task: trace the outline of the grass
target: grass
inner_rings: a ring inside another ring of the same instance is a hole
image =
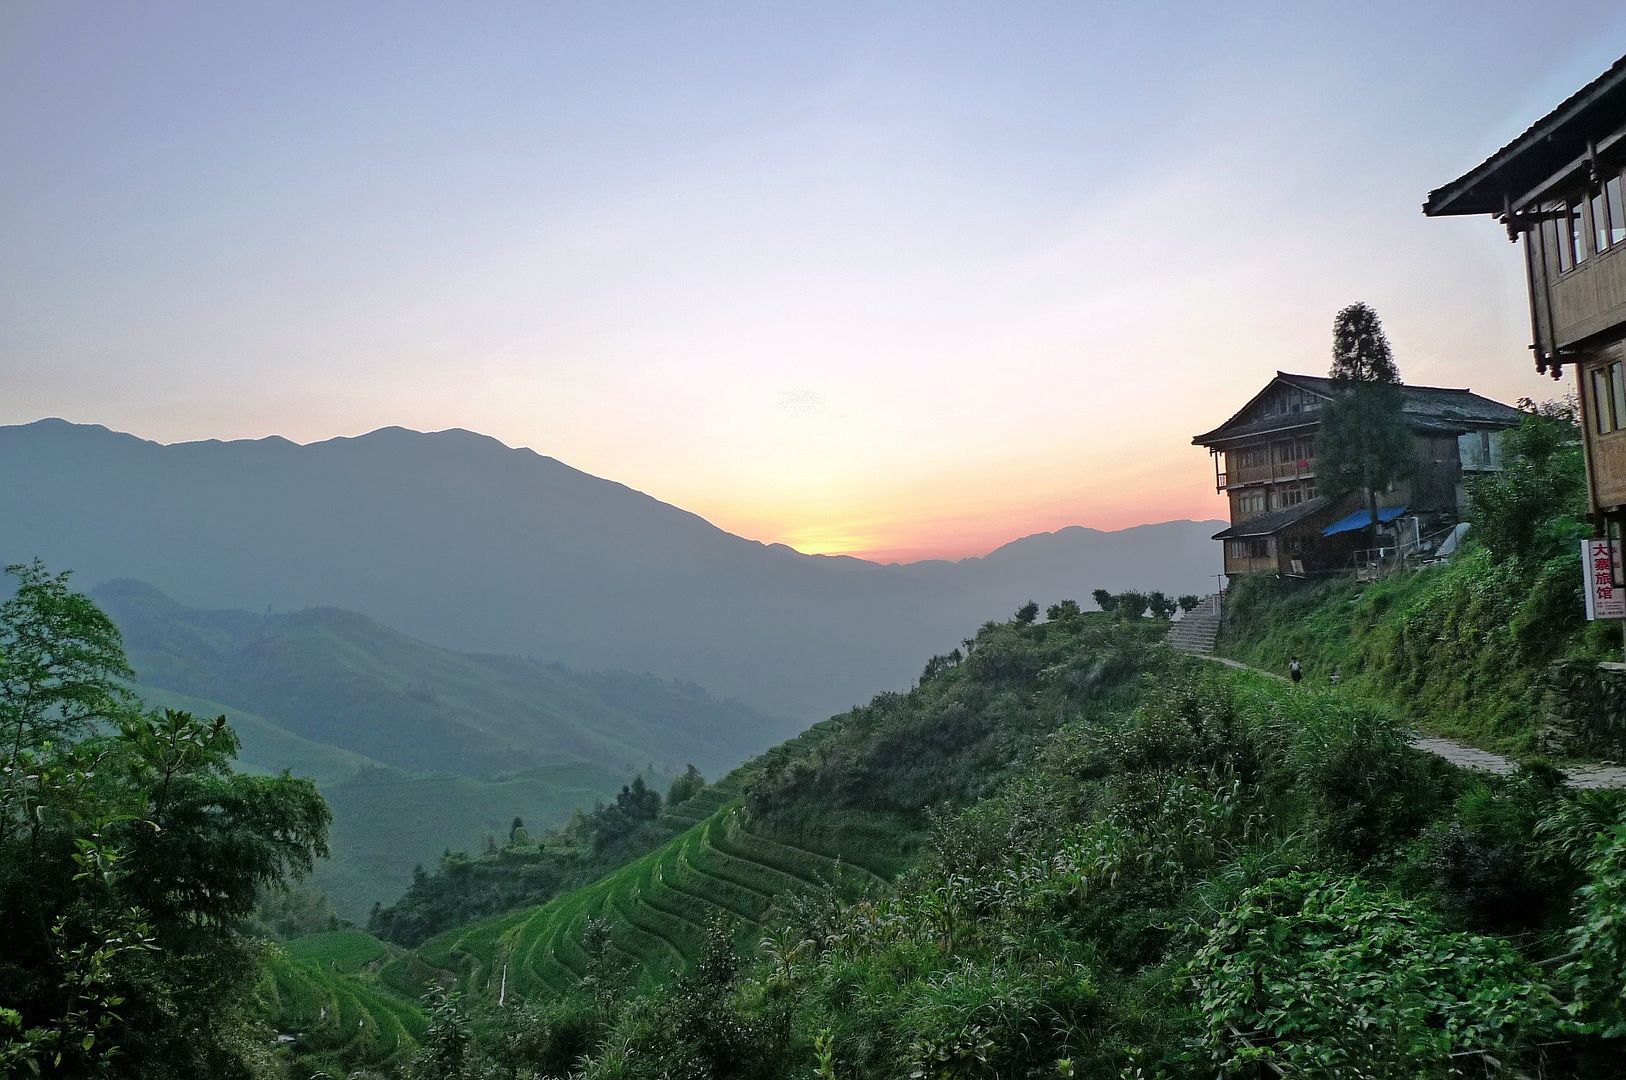
[[[285,946],[290,957],[321,968],[348,974],[358,972],[390,955],[390,946],[362,930],[339,930],[311,935],[290,942]]]
[[[1606,657],[1619,639],[1603,640],[1612,628],[1580,620],[1579,570],[1572,558],[1527,567],[1492,563],[1484,549],[1472,547],[1448,566],[1405,572],[1365,587],[1343,577],[1302,582],[1250,577],[1234,585],[1218,650],[1221,654],[1283,675],[1292,656],[1300,658],[1307,681],[1324,687],[1337,669],[1342,693],[1367,695],[1399,711],[1419,726],[1499,753],[1530,753],[1544,718],[1541,679],[1548,663],[1567,656]]]
[[[296,1075],[329,1074],[342,1077],[357,1069],[391,1068],[406,1063],[423,1039],[427,1020],[417,1003],[378,979],[376,972],[386,962],[400,955],[398,950],[360,931],[337,931],[299,939],[267,955],[261,968],[264,973],[258,991],[263,1015],[280,1036],[292,1036],[292,1042],[280,1043],[283,1052],[297,1064]]]
[[[577,807],[591,807],[596,800],[611,799],[630,776],[594,765],[570,764],[533,769],[501,777],[413,776],[389,770],[371,770],[322,791],[335,815],[329,841],[334,857],[317,869],[314,882],[327,893],[340,917],[363,922],[373,901],[388,902],[398,897],[410,883],[414,864],[432,868],[445,850],[481,851],[487,837],[505,837],[516,814],[534,829],[563,824]]]
[[[590,918],[608,922],[611,954],[633,966],[633,980],[651,986],[700,957],[708,924],[722,919],[743,942],[754,934],[777,901],[794,892],[831,888],[857,891],[881,879],[831,854],[785,844],[753,828],[739,800],[715,786],[669,813],[694,823],[671,841],[600,880],[540,906],[491,919],[433,938],[417,950],[419,980],[437,970],[454,970],[465,990],[495,998],[506,974],[508,993],[524,997],[569,988],[587,974],[591,961],[583,940]],[[384,977],[410,984],[409,960],[401,959]]]
[[[593,764],[569,763],[487,778],[452,775],[416,775],[391,769],[358,754],[300,737],[253,713],[208,700],[142,686],[135,689],[151,707],[184,710],[203,716],[226,714],[242,745],[237,766],[244,772],[272,774],[285,768],[314,780],[334,812],[329,859],[319,864],[312,878],[343,919],[362,923],[374,902],[390,903],[407,888],[415,865],[432,868],[445,850],[479,852],[488,837],[505,837],[514,816],[521,816],[533,828],[543,829],[564,823],[575,809],[612,798],[631,775]]]

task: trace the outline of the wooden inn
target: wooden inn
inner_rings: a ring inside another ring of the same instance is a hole
[[[1216,489],[1228,496],[1231,526],[1213,537],[1223,543],[1223,567],[1226,575],[1265,573],[1297,576],[1351,568],[1369,541],[1370,512],[1363,491],[1336,497],[1318,487],[1316,441],[1321,409],[1337,393],[1332,379],[1279,372],[1265,387],[1219,427],[1193,438],[1193,444],[1207,447],[1214,459]],[[1379,524],[1387,526],[1393,552],[1451,529],[1460,519],[1466,504],[1465,481],[1474,473],[1501,468],[1497,432],[1517,424],[1522,414],[1511,407],[1462,389],[1403,386],[1404,413],[1414,436],[1417,458],[1412,476],[1379,494]]]

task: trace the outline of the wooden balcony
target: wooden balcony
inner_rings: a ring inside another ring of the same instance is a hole
[[[1617,246],[1609,251],[1591,257],[1553,282],[1550,289],[1550,308],[1553,344],[1560,348],[1570,346],[1592,335],[1626,325],[1626,246]]]
[[[1217,491],[1230,487],[1262,483],[1271,483],[1313,478],[1315,474],[1315,459],[1303,461],[1277,462],[1254,466],[1247,466],[1219,472],[1217,476]]]

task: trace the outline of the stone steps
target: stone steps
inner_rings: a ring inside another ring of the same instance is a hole
[[[1180,651],[1203,654],[1213,653],[1219,632],[1222,614],[1220,594],[1216,594],[1207,598],[1198,606],[1171,624],[1165,638],[1166,643]]]

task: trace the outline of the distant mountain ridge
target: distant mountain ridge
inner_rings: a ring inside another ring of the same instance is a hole
[[[692,762],[711,774],[720,772],[792,733],[800,725],[770,718],[732,701],[719,701],[697,686],[623,671],[580,672],[527,658],[454,652],[412,639],[355,612],[320,607],[282,615],[186,608],[147,584],[118,578],[91,589],[91,597],[118,625],[140,684],[249,711],[296,736],[401,770],[482,776],[565,763],[590,763],[627,775],[646,766],[670,775]]]
[[[144,583],[119,578],[90,590],[92,598],[117,623],[148,706],[183,709],[202,716],[227,715],[241,740],[240,767],[257,772],[291,771],[314,779],[333,809],[332,859],[319,865],[315,879],[344,917],[360,919],[374,902],[390,900],[406,886],[415,864],[432,865],[444,849],[479,851],[487,837],[504,836],[515,815],[540,828],[561,824],[572,811],[610,797],[638,771],[657,784],[693,761],[710,776],[724,772],[800,727],[712,697],[698,686],[624,672],[581,672],[525,658],[456,653],[410,638],[355,612],[323,607],[283,615],[187,608]]]
[[[48,420],[0,429],[0,561],[42,557],[53,567],[76,569],[81,586],[120,577],[147,581],[188,607],[285,611],[333,605],[357,611],[416,638],[462,651],[530,655],[580,668],[620,668],[688,679],[769,712],[815,720],[911,680],[923,655],[946,650],[984,619],[1004,617],[1024,600],[1087,599],[1091,588],[1159,587],[1171,592],[1210,592],[1213,522],[1173,522],[1110,534],[1074,528],[1017,541],[981,559],[884,566],[853,558],[809,556],[731,535],[693,514],[546,457],[461,429],[426,434],[395,427],[301,446],[282,438],[162,445],[101,427]]]

